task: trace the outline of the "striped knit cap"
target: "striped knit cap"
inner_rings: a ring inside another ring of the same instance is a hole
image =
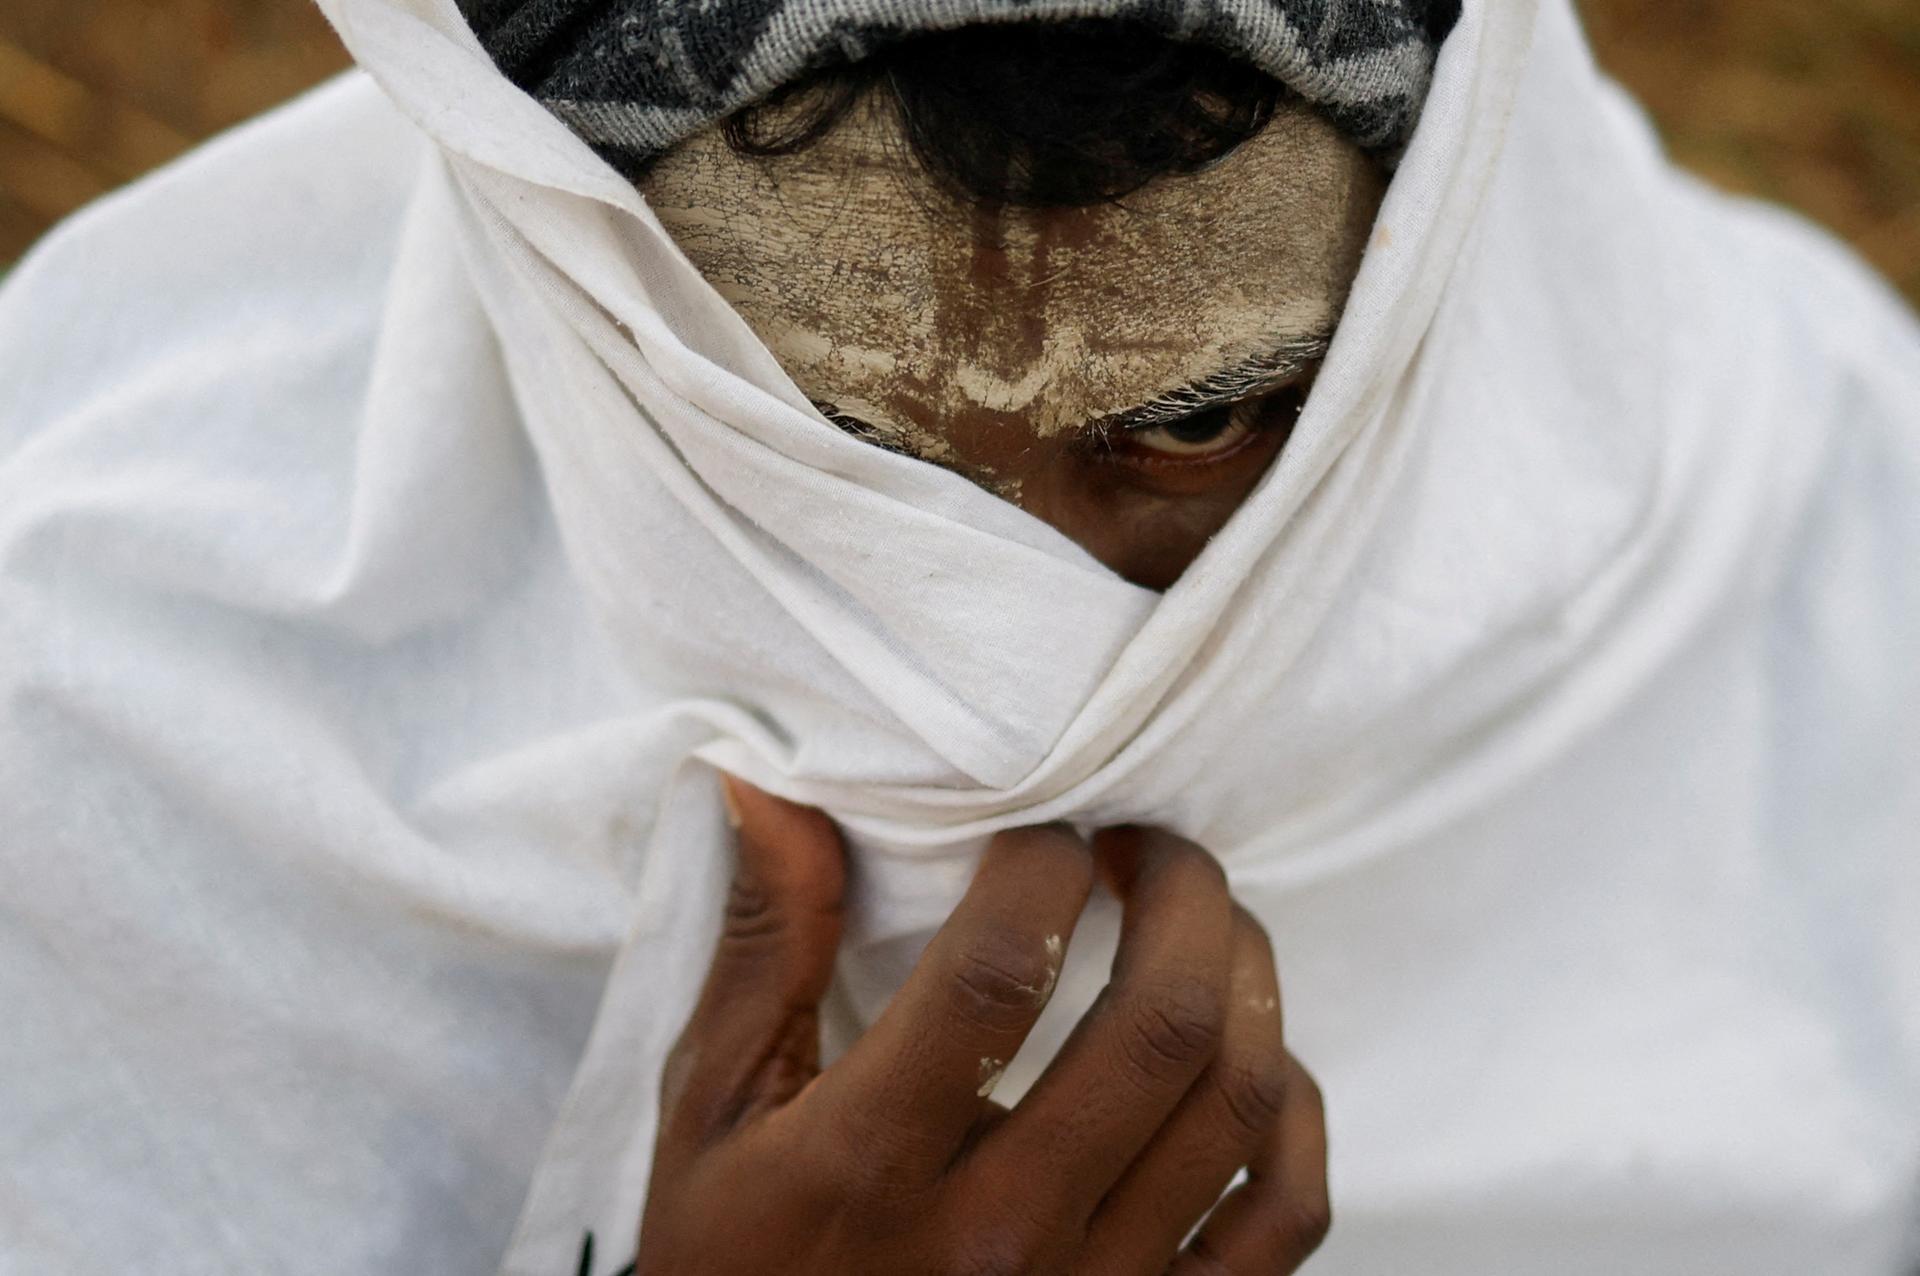
[[[460,0],[464,14],[500,69],[590,143],[636,168],[703,127],[812,72],[861,59],[901,37],[977,24],[1101,18],[1124,20],[1164,36],[1212,47],[1263,69],[1324,114],[1363,147],[1390,157],[1404,145],[1418,119],[1439,44],[1458,16],[1459,0]]]

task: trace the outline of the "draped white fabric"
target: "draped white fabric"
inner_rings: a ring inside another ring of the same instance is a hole
[[[1566,0],[1468,0],[1307,412],[1273,472],[1176,588],[1159,597],[1122,582],[1047,527],[948,473],[859,443],[824,423],[613,172],[491,69],[447,0],[326,0],[358,72],[75,218],[0,291],[0,1248],[0,1271],[568,1273],[590,1228],[609,1272],[625,1262],[645,1186],[658,1068],[709,956],[728,859],[708,762],[833,812],[855,836],[855,916],[832,1007],[840,1039],[873,1016],[962,888],[985,833],[1038,819],[1169,824],[1213,849],[1277,941],[1291,1041],[1328,1091],[1337,1225],[1315,1272],[1897,1275],[1920,1258],[1920,327],[1845,254],[1789,216],[1712,196],[1666,168],[1642,119],[1592,70]],[[1029,1079],[1099,985],[1114,918],[1099,904],[1005,1097]]]

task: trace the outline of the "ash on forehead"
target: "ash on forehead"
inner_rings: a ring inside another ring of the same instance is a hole
[[[712,129],[677,148],[657,164],[642,187],[670,234],[768,345],[801,390],[835,420],[880,444],[964,471],[990,485],[1012,481],[1056,439],[1329,329],[1339,313],[1384,180],[1376,164],[1317,112],[1285,106],[1258,136],[1203,172],[1159,179],[1119,203],[1060,209],[987,209],[963,203],[921,172],[902,147],[891,114],[863,110],[804,152],[774,157],[740,156]]]

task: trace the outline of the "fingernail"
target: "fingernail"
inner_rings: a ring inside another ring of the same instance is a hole
[[[742,816],[738,798],[733,787],[738,782],[729,773],[720,772],[721,792],[725,814],[729,827],[737,832],[742,826]]]

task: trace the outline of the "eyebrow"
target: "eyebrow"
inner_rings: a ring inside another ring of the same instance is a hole
[[[1272,390],[1292,380],[1313,363],[1324,357],[1331,343],[1332,326],[1325,326],[1284,340],[1262,353],[1126,410],[1096,419],[1081,432],[1099,438],[1118,431],[1150,429],[1178,421],[1213,408],[1234,404]],[[809,400],[829,422],[852,435],[884,449],[910,455],[915,454],[896,433],[849,414],[827,400]]]
[[[1214,408],[1230,405],[1280,387],[1326,354],[1331,342],[1332,328],[1326,327],[1285,339],[1267,351],[1129,409],[1096,420],[1089,429],[1097,434],[1157,428]]]

